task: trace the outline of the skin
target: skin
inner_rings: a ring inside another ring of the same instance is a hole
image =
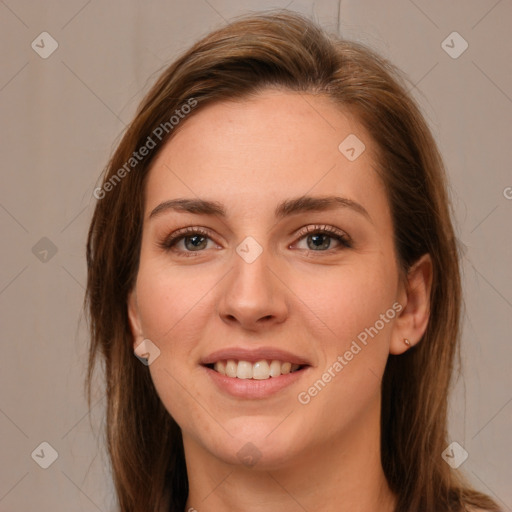
[[[182,428],[190,491],[186,510],[231,511],[306,510],[366,512],[393,510],[396,499],[388,487],[380,461],[380,384],[389,353],[400,354],[409,348],[403,340],[418,342],[427,327],[432,270],[429,255],[423,256],[402,280],[393,243],[393,229],[385,190],[376,172],[375,145],[356,118],[325,97],[268,89],[249,99],[211,104],[188,117],[152,163],[145,193],[145,217],[137,283],[129,298],[128,309],[135,347],[146,337],[160,349],[160,355],[149,367],[154,385],[165,407]],[[296,382],[265,399],[239,399],[219,392],[198,361],[217,349],[235,346],[249,348],[272,345],[306,358],[311,365]],[[396,302],[402,308],[322,390],[305,405],[298,401],[298,394],[308,390],[366,328],[372,326]],[[304,211],[278,220],[273,216],[277,203],[306,194],[316,196],[339,195],[357,202],[365,208],[369,218],[347,206],[323,211]],[[207,199],[223,203],[227,217],[166,210],[150,218],[150,212],[162,202],[178,198]],[[158,244],[170,234],[188,226],[202,227],[211,233],[199,250],[182,238],[170,251]],[[296,234],[302,227],[331,226],[349,235],[353,245],[347,248],[328,234],[314,247],[311,233]],[[366,150],[352,163],[337,148],[350,133],[365,143]],[[263,248],[259,258],[248,264],[235,249],[249,235]],[[248,468],[236,454],[248,442],[256,447],[257,464]]]

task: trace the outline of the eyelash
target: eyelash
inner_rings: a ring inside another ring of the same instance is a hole
[[[310,225],[298,231],[295,235],[300,240],[312,234],[326,235],[340,243],[338,248],[316,251],[308,249],[308,252],[330,253],[339,250],[352,247],[352,242],[349,236],[343,232],[331,226],[325,225]],[[177,243],[186,238],[193,235],[199,235],[211,239],[211,232],[199,227],[180,228],[157,244],[163,249],[167,251],[173,250],[173,248]],[[197,251],[174,251],[185,257],[194,257],[205,250]]]

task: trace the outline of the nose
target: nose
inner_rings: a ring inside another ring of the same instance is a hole
[[[257,259],[249,263],[237,254],[234,255],[234,268],[228,274],[221,292],[221,297],[218,303],[218,312],[223,321],[232,326],[237,325],[245,330],[256,331],[282,323],[288,317],[288,306],[286,294],[286,288],[278,277],[279,273],[265,249]]]

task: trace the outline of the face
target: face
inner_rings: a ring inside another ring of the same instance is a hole
[[[245,101],[216,103],[201,109],[184,122],[156,158],[149,173],[145,193],[145,213],[138,277],[128,305],[135,346],[147,338],[161,352],[148,367],[154,384],[165,407],[182,429],[186,452],[201,452],[226,463],[259,465],[263,468],[277,468],[347,438],[380,408],[380,381],[396,332],[402,296],[389,207],[383,185],[377,175],[374,143],[355,117],[335,106],[329,98],[269,90]]]

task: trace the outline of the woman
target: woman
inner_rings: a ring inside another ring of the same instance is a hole
[[[451,222],[442,162],[428,127],[394,66],[361,45],[331,37],[300,15],[282,12],[247,16],[203,38],[166,70],[146,96],[105,172],[89,234],[87,303],[92,330],[88,376],[89,392],[94,365],[99,353],[104,358],[107,384],[107,440],[121,511],[282,510],[433,512],[500,509],[490,498],[473,490],[447,462],[447,395],[458,344],[461,291],[456,241]]]

